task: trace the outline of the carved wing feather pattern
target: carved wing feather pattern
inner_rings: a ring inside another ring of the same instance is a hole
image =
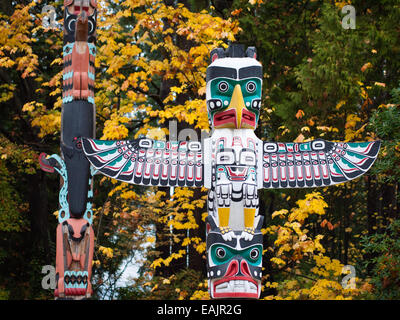
[[[204,169],[201,146],[200,142],[190,141],[158,141],[145,138],[132,140],[109,141],[105,140],[97,140],[86,138],[82,138],[82,144],[84,152],[91,163],[98,171],[107,176],[127,183],[139,185],[166,186],[183,186],[200,187],[204,185]]]
[[[263,157],[262,161],[263,169],[263,188],[299,188],[327,186],[349,181],[362,175],[370,168],[376,159],[380,148],[380,141],[376,141],[355,143],[331,142],[320,139],[303,143],[295,143],[263,142]]]

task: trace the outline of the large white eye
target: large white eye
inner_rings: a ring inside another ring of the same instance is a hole
[[[246,89],[248,93],[253,93],[256,89],[256,83],[252,81],[249,81],[246,85]]]
[[[251,250],[250,253],[250,258],[254,260],[256,260],[258,258],[259,254],[259,250],[255,248]]]
[[[233,164],[235,161],[235,157],[233,151],[220,151],[222,152],[218,152],[217,155],[216,164],[220,164],[224,165],[229,164]]]
[[[225,81],[221,81],[220,83],[219,81],[218,87],[219,91],[224,93],[228,91],[229,87],[229,84]]]
[[[224,249],[220,247],[216,249],[216,256],[219,258],[224,258],[226,254],[226,253],[225,249]]]

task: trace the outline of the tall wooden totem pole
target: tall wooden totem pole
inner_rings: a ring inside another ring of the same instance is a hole
[[[96,0],[64,0],[64,12],[63,59],[64,63],[63,74],[61,142],[61,157],[55,154],[50,156],[41,153],[39,160],[41,167],[44,171],[51,172],[57,171],[63,180],[59,196],[59,210],[58,219],[59,223],[56,234],[56,285],[55,294],[56,298],[75,299],[89,298],[92,294],[91,275],[94,241],[94,235],[92,227],[92,212],[91,207],[93,171],[82,150],[81,140],[76,138],[82,136],[94,138],[95,132],[95,117],[94,92],[96,41],[96,27],[97,5]]]
[[[267,188],[294,188],[323,187],[345,182],[360,176],[371,167],[377,156],[380,145],[379,141],[355,143],[329,142],[321,139],[302,143],[263,142],[254,133],[260,115],[262,80],[262,66],[256,59],[256,51],[254,47],[245,48],[241,45],[233,44],[226,50],[218,48],[211,51],[211,63],[207,69],[206,99],[212,135],[202,143],[197,141],[158,141],[145,138],[132,140],[112,141],[95,140],[81,132],[83,150],[94,168],[104,175],[132,184],[154,186],[170,186],[205,187],[209,189],[208,204],[208,216],[206,220],[207,270],[211,298],[259,298],[261,291],[263,239],[261,231],[263,216],[258,213],[259,206],[258,189]],[[75,153],[81,155],[79,148]]]

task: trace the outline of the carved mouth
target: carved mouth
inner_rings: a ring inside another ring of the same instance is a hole
[[[236,110],[232,109],[231,109],[225,111],[217,113],[214,117],[214,126],[217,127],[229,125],[231,125],[234,127],[236,127]]]
[[[258,290],[259,285],[256,281],[250,278],[242,276],[237,277],[231,277],[218,280],[214,281],[213,286],[213,293],[214,298],[258,298],[259,295]]]
[[[243,181],[246,179],[248,170],[248,167],[244,166],[227,166],[228,171],[230,179],[232,180],[239,181]]]
[[[242,120],[241,127],[244,128],[255,128],[256,122],[256,118],[254,113],[249,111],[246,109],[244,109],[243,112],[242,116]]]

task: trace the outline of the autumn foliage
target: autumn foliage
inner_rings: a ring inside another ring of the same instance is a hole
[[[334,141],[354,141],[383,140],[382,151],[374,168],[366,175],[344,185],[319,189],[260,191],[260,213],[265,215],[262,296],[266,299],[372,299],[398,298],[399,245],[384,238],[388,235],[398,236],[400,140],[398,131],[400,95],[398,69],[399,32],[396,28],[400,15],[395,0],[379,5],[372,1],[253,1],[237,0],[225,7],[217,0],[209,6],[190,1],[118,1],[104,0],[98,10],[95,105],[96,109],[96,137],[103,139],[131,139],[144,136],[167,140],[171,121],[177,121],[179,130],[186,128],[209,132],[205,96],[205,74],[211,50],[237,40],[256,48],[264,69],[263,106],[257,136],[264,140],[304,142],[320,137]],[[52,292],[40,289],[41,267],[55,260],[55,233],[59,179],[40,171],[36,160],[40,152],[59,153],[62,71],[62,2],[43,1],[6,1],[0,8],[0,103],[2,110],[0,126],[0,298],[52,298]],[[95,247],[93,280],[96,298],[145,299],[209,299],[205,274],[205,245],[204,220],[207,214],[206,189],[168,188],[141,188],[96,175],[95,180],[94,213]],[[357,9],[357,29],[343,30],[341,8],[348,3]],[[52,5],[56,9],[57,25],[53,28],[42,24],[44,5]],[[139,266],[134,278],[122,285],[118,282],[126,266]],[[355,275],[347,278],[348,265],[354,267]]]

